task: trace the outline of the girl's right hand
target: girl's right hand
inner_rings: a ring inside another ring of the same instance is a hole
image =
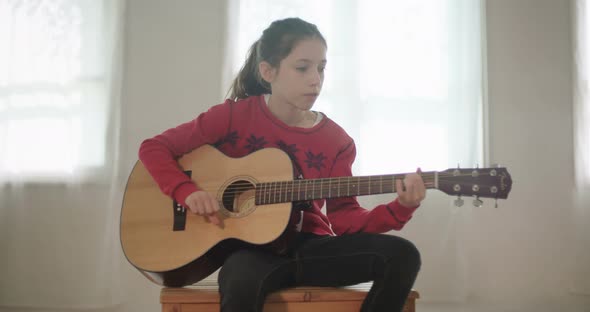
[[[203,191],[197,191],[192,193],[186,198],[185,202],[191,212],[206,217],[208,221],[216,225],[221,225],[221,222],[217,214],[220,208],[218,203],[216,199],[211,195],[207,192]]]

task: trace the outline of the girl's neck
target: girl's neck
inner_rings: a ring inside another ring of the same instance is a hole
[[[318,113],[310,110],[301,110],[286,102],[280,102],[280,100],[272,97],[272,95],[267,94],[264,98],[271,113],[277,118],[283,122],[287,125],[293,127],[310,128],[314,126],[318,117]]]

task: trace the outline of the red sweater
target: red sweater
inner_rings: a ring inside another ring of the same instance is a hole
[[[354,142],[341,127],[326,116],[316,125],[311,128],[290,127],[274,116],[267,107],[263,96],[254,96],[236,102],[229,100],[222,104],[214,106],[193,120],[166,131],[142,143],[139,152],[139,158],[164,193],[184,205],[187,196],[199,189],[177,166],[177,158],[205,144],[211,144],[230,157],[242,157],[262,148],[271,147],[280,148],[288,154],[293,162],[296,177],[300,176],[306,179],[348,176],[352,175],[351,167],[356,155],[356,150]],[[338,235],[357,232],[383,233],[393,229],[398,230],[409,220],[417,207],[406,208],[396,201],[376,206],[373,210],[362,209],[354,196],[324,200],[314,200],[311,206],[301,212],[293,211],[298,215],[291,221],[300,225],[297,230],[323,235]],[[321,210],[325,203],[327,215],[323,214]]]

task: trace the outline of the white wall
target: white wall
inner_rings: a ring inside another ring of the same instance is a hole
[[[158,0],[129,0],[127,7],[125,62],[123,89],[122,136],[122,174],[128,174],[136,160],[139,145],[143,139],[153,136],[173,126],[192,119],[199,113],[214,104],[220,103],[223,38],[226,21],[226,10],[225,1],[185,0],[164,1]],[[124,273],[123,284],[124,305],[120,311],[159,311],[159,287],[146,279],[121,258]]]
[[[220,91],[223,43],[226,22],[225,21],[225,1],[204,1],[179,0],[169,1],[147,0],[130,0],[127,9],[126,44],[123,95],[123,110],[124,159],[130,161],[135,158],[140,140],[156,134],[172,126],[191,119],[202,110],[220,102]]]
[[[572,72],[571,23],[569,1],[538,0],[524,0],[512,1],[492,0],[487,3],[488,78],[490,129],[490,161],[508,165],[511,170],[514,183],[510,199],[502,204],[502,209],[481,211],[474,228],[474,240],[481,242],[471,256],[475,264],[472,273],[478,276],[473,285],[475,292],[482,296],[490,295],[540,297],[563,295],[567,292],[571,254],[576,246],[569,244],[572,233],[572,208],[571,191],[573,187],[572,116]]]

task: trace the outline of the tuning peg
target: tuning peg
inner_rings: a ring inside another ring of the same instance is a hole
[[[454,203],[456,207],[460,207],[463,206],[464,202],[464,201],[459,195],[458,197],[455,201],[454,199]]]
[[[478,208],[483,206],[483,201],[478,198],[480,197],[475,197],[477,198],[473,200],[473,204],[475,207],[479,207]]]

